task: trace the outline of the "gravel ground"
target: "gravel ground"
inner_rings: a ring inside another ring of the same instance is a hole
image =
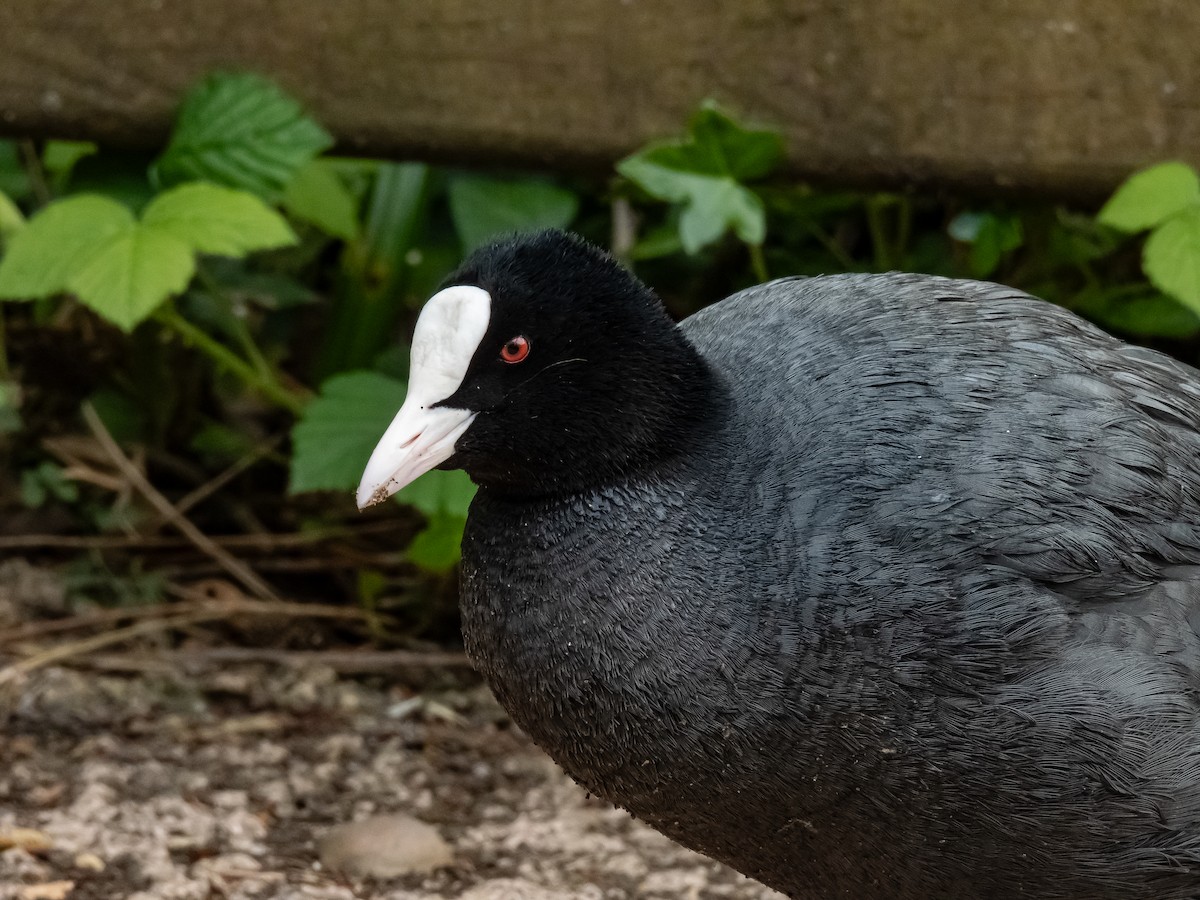
[[[66,669],[39,670],[22,685],[0,737],[0,849],[0,900],[276,900],[280,898],[411,900],[539,900],[643,898],[650,900],[780,900],[780,896],[667,840],[624,814],[589,798],[512,726],[484,688],[476,684],[413,678],[411,684],[337,677],[331,670],[248,667],[188,673],[147,665],[137,674],[116,676]],[[334,859],[359,861],[357,876],[332,870]],[[394,814],[355,832],[340,833],[344,824]]]

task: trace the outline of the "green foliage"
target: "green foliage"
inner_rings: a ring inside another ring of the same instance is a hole
[[[358,371],[339,374],[324,382],[320,395],[309,404],[292,431],[293,450],[290,487],[292,493],[320,490],[355,491],[368,458],[403,401],[406,388],[403,382],[375,372]],[[475,489],[463,472],[432,471],[397,493],[396,499],[414,507],[425,515],[427,523],[409,547],[410,560],[432,571],[445,571],[457,561],[467,509]]]
[[[357,201],[338,173],[336,165],[325,159],[315,159],[298,170],[286,185],[283,197],[284,208],[294,217],[314,225],[329,235],[348,241],[355,239],[359,231]]]
[[[57,201],[32,218],[11,240],[0,266],[0,299],[35,299],[69,291],[107,320],[128,331],[150,315],[169,296],[181,292],[193,278],[196,253],[211,253],[237,257],[252,251],[293,243],[296,238],[284,220],[255,196],[210,184],[192,183],[160,194],[145,210],[139,222],[129,208],[104,196],[82,195]]]
[[[24,226],[25,219],[17,205],[4,193],[0,192],[0,248],[4,245],[12,236]]]
[[[762,199],[744,183],[760,179],[771,173],[783,157],[783,143],[778,133],[744,129],[714,105],[706,103],[692,119],[687,137],[683,141],[656,143],[618,163],[618,172],[650,195],[682,206],[677,226],[680,243],[689,254],[712,244],[730,229],[746,244],[761,245],[766,238],[766,217]]]
[[[0,306],[0,454],[6,454],[10,496],[19,508],[70,510],[81,530],[135,528],[148,514],[129,503],[97,503],[93,486],[77,484],[41,450],[41,439],[61,430],[64,411],[86,398],[118,442],[147,446],[148,459],[181,459],[191,487],[231,467],[255,466],[255,483],[274,491],[286,467],[290,493],[337,492],[315,499],[295,495],[283,516],[320,504],[300,520],[321,528],[354,515],[352,495],[370,453],[403,401],[409,356],[403,341],[425,299],[470,250],[498,235],[547,227],[573,227],[600,243],[615,234],[619,251],[680,315],[769,276],[897,269],[999,280],[1058,302],[1126,336],[1164,342],[1189,360],[1200,350],[1200,177],[1183,163],[1168,163],[1132,176],[1097,216],[1039,205],[965,203],[914,194],[819,189],[772,176],[783,158],[783,142],[774,132],[750,129],[709,103],[698,111],[681,139],[652,144],[619,163],[616,184],[448,170],[424,163],[324,158],[331,137],[291,98],[256,75],[215,75],[187,95],[168,146],[159,158],[64,142],[0,142],[0,298],[38,301]],[[463,473],[434,471],[399,492],[396,499],[424,521],[404,555],[422,569],[442,573],[455,564],[474,487]],[[64,399],[28,376],[40,347],[57,346],[66,335],[103,360],[100,379]],[[157,597],[162,580],[89,563],[80,581],[112,597]],[[391,579],[372,563],[351,588],[363,603],[380,602]],[[102,327],[75,300],[121,330]],[[1127,235],[1149,231],[1143,247]]]
[[[1164,221],[1153,230],[1144,246],[1143,264],[1150,281],[1163,291],[1183,302],[1194,312],[1200,312],[1200,202],[1178,212]]]
[[[1156,287],[1183,303],[1193,312],[1200,313],[1200,177],[1192,167],[1179,162],[1168,162],[1146,169],[1131,176],[1102,208],[1097,218],[1101,223],[1124,232],[1152,231],[1144,244],[1143,265],[1146,275]]]
[[[1012,215],[1005,215],[989,212],[964,212],[955,217],[948,229],[950,235],[957,240],[972,245],[969,257],[969,266],[971,277],[979,279],[988,278],[996,271],[1005,255],[1021,246],[1023,242],[1023,231],[1020,219]]]
[[[1200,205],[1200,179],[1191,167],[1181,162],[1167,162],[1149,168],[1133,175],[1116,191],[1099,212],[1097,218],[1100,223],[1122,231],[1131,233],[1154,228],[1186,209]]]
[[[298,171],[333,144],[331,136],[303,111],[299,103],[268,81],[254,74],[224,74],[208,77],[186,96],[169,143],[154,168],[155,177],[164,186],[197,179],[244,189],[271,200],[278,198]]]
[[[355,371],[334,376],[324,382],[319,395],[310,402],[292,432],[293,453],[289,489],[292,493],[321,490],[352,491],[356,488],[371,452],[403,402],[406,387],[404,383],[384,375],[369,371]]]
[[[464,250],[468,252],[501,235],[547,228],[566,228],[574,219],[579,209],[579,199],[576,194],[547,181],[529,178],[519,179],[503,179],[474,175],[457,175],[449,182],[448,193],[450,213]]]
[[[65,477],[63,468],[49,461],[44,461],[33,468],[27,469],[21,474],[20,491],[22,502],[29,508],[39,508],[51,497],[64,502],[71,503],[77,501],[79,497],[78,485]]]

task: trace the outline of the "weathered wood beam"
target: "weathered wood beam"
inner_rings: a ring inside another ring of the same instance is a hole
[[[10,135],[71,136],[130,146],[160,143],[183,89],[213,69],[251,69],[269,75],[305,101],[349,151],[403,158],[574,169],[601,169],[650,138],[676,133],[701,99],[712,96],[752,121],[778,127],[788,136],[792,171],[832,182],[887,184],[926,183],[970,190],[1020,189],[1064,196],[1096,196],[1139,165],[1174,157],[1200,163],[1200,4],[1192,0],[999,0],[511,0],[5,0],[0,5],[0,131]]]

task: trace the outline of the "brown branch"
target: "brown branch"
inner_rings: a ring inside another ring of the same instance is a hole
[[[464,653],[448,651],[411,651],[401,650],[379,651],[343,650],[315,651],[296,651],[273,648],[235,647],[225,646],[164,651],[154,655],[159,659],[183,663],[218,664],[241,663],[265,663],[288,666],[324,665],[346,674],[362,674],[386,672],[405,667],[429,668],[452,667],[471,667],[472,663]]]
[[[117,621],[159,619],[178,615],[184,610],[211,611],[216,603],[224,616],[248,615],[359,620],[369,617],[365,610],[324,604],[311,604],[283,601],[261,601],[245,598],[226,584],[216,595],[201,590],[168,585],[167,592],[185,599],[184,604],[161,604],[136,608],[96,610],[70,617],[26,624],[0,631],[0,646],[58,633],[112,624]]]
[[[124,453],[108,431],[90,403],[85,402],[82,407],[84,419],[97,440],[121,472],[161,515],[194,544],[198,549],[218,562],[228,573],[254,594],[272,600],[279,600],[277,593],[247,565],[216,544],[175,508],[149,481]]]
[[[172,549],[194,545],[189,539],[154,535],[81,535],[24,534],[0,536],[0,550],[32,550],[55,549],[78,550],[109,550]],[[348,539],[374,534],[386,534],[400,529],[396,521],[378,521],[357,525],[278,534],[225,535],[209,536],[209,540],[220,547],[267,552],[283,549],[304,547],[327,540]]]
[[[174,508],[180,515],[184,515],[193,507],[202,502],[225,486],[238,475],[259,461],[278,446],[280,438],[276,438],[239,459],[217,475],[188,493],[175,503]],[[158,521],[151,524],[151,529],[157,529],[167,522],[166,517],[160,517]]]

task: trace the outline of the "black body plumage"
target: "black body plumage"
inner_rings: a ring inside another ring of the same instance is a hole
[[[512,717],[582,785],[673,837],[798,899],[1181,900],[1200,895],[1200,372],[1157,353],[1123,344],[1063,310],[1000,286],[902,274],[786,279],[744,291],[672,327],[656,298],[590,247],[552,232],[485,248],[453,281],[485,287],[505,324],[531,332],[534,351],[551,345],[529,387],[498,392],[451,460],[482,482],[464,535],[462,610],[467,649]],[[541,305],[554,309],[562,346],[540,337]]]

